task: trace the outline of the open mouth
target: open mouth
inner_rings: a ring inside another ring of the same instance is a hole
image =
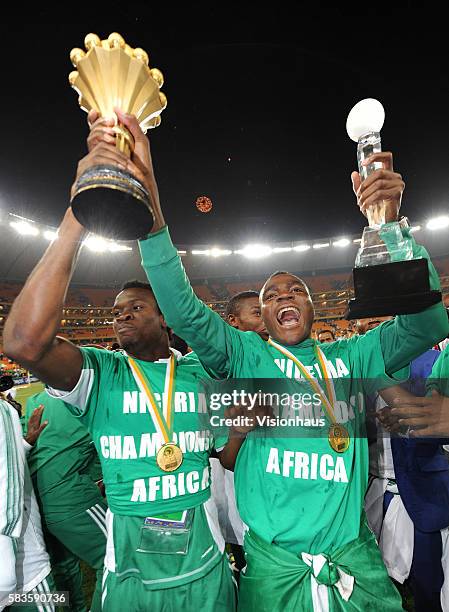
[[[279,324],[283,327],[292,327],[296,326],[299,322],[301,317],[300,311],[296,307],[292,306],[288,306],[280,309],[277,315],[277,320]]]

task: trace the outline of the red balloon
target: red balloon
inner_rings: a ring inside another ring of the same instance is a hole
[[[209,213],[212,208],[212,201],[206,196],[201,196],[196,199],[196,206],[199,211],[203,213]]]

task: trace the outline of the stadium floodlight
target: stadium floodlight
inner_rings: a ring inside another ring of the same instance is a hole
[[[413,226],[410,228],[410,232],[413,233],[422,230],[421,225],[415,225],[417,226]]]
[[[265,257],[272,253],[272,248],[266,245],[258,244],[251,244],[246,246],[240,250],[234,251],[235,254],[241,254],[246,257],[250,259],[257,259]]]
[[[310,245],[306,244],[299,244],[301,245],[297,245],[292,249],[296,252],[304,252],[310,249],[311,248]]]
[[[208,252],[208,255],[215,257],[231,255],[232,251],[230,250],[222,249],[215,247]]]
[[[332,242],[333,246],[342,248],[347,246],[350,244],[350,240],[347,238],[342,238],[340,239]]]
[[[358,239],[353,239],[353,243],[361,243],[362,239],[360,238],[356,238]]]
[[[290,252],[292,251],[292,247],[276,247],[274,248],[273,249],[273,253],[279,253]]]
[[[99,253],[112,252],[123,252],[132,251],[132,247],[125,244],[115,242],[111,240],[107,240],[99,236],[93,235],[95,234],[91,234],[82,242],[86,247],[93,252]]]
[[[427,230],[438,230],[443,229],[449,226],[449,216],[445,215],[443,215],[429,220],[426,225]]]
[[[58,233],[54,231],[50,230],[46,230],[43,235],[45,239],[51,242],[57,239],[58,237]]]
[[[193,250],[190,252],[194,255],[207,255],[209,251],[207,250]]]
[[[35,236],[39,235],[39,230],[34,224],[27,221],[22,220],[20,221],[14,221],[10,222],[10,226],[14,228],[19,234],[24,235],[30,235]]]
[[[313,244],[313,248],[315,249],[319,249],[329,247],[330,245],[330,243],[328,242],[326,243],[319,243]]]
[[[101,237],[93,235],[89,235],[83,242],[86,247],[93,252],[102,253],[108,251],[107,241]]]
[[[185,250],[178,250],[178,252],[177,250],[178,254],[182,256],[182,255],[186,255],[187,253],[187,251]]]

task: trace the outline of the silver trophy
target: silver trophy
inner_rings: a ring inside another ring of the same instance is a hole
[[[386,202],[380,201],[372,205],[367,211],[368,226],[364,228],[360,248],[357,254],[355,266],[361,267],[391,263],[391,262],[409,260],[413,258],[412,239],[403,237],[399,222],[386,223]],[[351,110],[348,116],[346,126],[349,137],[357,143],[357,158],[359,172],[362,182],[375,171],[382,168],[382,162],[375,162],[365,166],[361,164],[370,156],[381,151],[381,141],[380,132],[383,126],[385,118],[384,108],[380,102],[369,97],[357,103]]]
[[[408,231],[403,232],[400,221],[386,222],[387,201],[379,201],[367,209],[368,225],[363,231],[360,248],[357,254],[353,273],[355,298],[349,302],[346,317],[350,319],[411,313],[419,311],[441,299],[440,292],[430,291],[428,274],[427,259],[413,259],[413,242]],[[380,132],[384,124],[385,114],[382,103],[369,97],[357,103],[351,110],[348,116],[346,126],[348,135],[357,145],[357,156],[359,173],[362,182],[375,171],[382,168],[383,164],[379,162],[362,165],[367,158],[382,150]]]

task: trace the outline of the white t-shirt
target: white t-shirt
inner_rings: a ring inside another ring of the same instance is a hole
[[[28,592],[38,585],[50,572],[51,568],[49,557],[46,551],[42,531],[40,515],[26,461],[26,452],[31,448],[26,442],[22,441],[22,433],[17,411],[11,406],[5,402],[1,405],[9,408],[15,431],[15,441],[17,449],[17,460],[22,463],[24,471],[24,502],[22,526],[19,537],[14,538],[3,535],[0,536],[0,593],[7,596],[0,598],[0,611],[6,606],[8,599],[8,594],[12,592]]]

